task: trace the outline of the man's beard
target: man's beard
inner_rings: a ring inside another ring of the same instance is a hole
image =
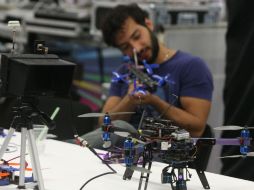
[[[159,48],[159,43],[157,38],[155,34],[148,28],[149,34],[150,34],[151,44],[151,50],[152,54],[149,60],[147,60],[149,64],[151,64],[155,63],[157,56],[158,58]]]

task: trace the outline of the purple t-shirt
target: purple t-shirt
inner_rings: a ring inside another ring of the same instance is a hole
[[[156,94],[168,102],[178,107],[181,107],[179,100],[179,97],[176,102],[176,97],[186,96],[204,99],[211,101],[212,97],[213,87],[213,81],[211,73],[208,68],[206,64],[203,60],[198,57],[196,57],[182,51],[177,51],[175,55],[170,59],[160,64],[158,68],[153,69],[154,74],[158,75],[163,77],[169,74],[170,75],[169,79],[174,82],[169,85],[169,87],[159,87],[155,93]],[[122,97],[127,94],[128,86],[126,83],[111,83],[110,91],[109,92],[109,96],[117,96]],[[127,72],[127,69],[125,65],[121,65],[117,72],[122,74]]]

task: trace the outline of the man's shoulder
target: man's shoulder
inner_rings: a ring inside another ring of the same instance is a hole
[[[172,58],[170,59],[162,65],[169,65],[179,67],[183,67],[189,64],[195,63],[196,62],[200,62],[204,63],[204,61],[199,57],[193,55],[187,52],[185,52],[181,50],[177,50],[174,56],[170,57]]]
[[[179,68],[179,67],[184,70],[190,70],[192,68],[197,68],[201,70],[207,70],[209,71],[207,64],[203,59],[197,56],[191,54],[187,52],[182,51],[178,51],[174,61],[175,61],[175,66]]]
[[[185,64],[196,62],[206,63],[205,62],[205,61],[201,58],[197,56],[190,53],[184,51],[178,50],[176,54],[175,59],[179,61],[180,63]]]

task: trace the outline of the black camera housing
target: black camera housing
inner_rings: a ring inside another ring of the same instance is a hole
[[[8,97],[12,96],[64,96],[68,94],[71,86],[75,64],[61,59],[57,55],[49,54],[1,54],[1,68],[0,75],[1,79],[0,88],[0,96]]]

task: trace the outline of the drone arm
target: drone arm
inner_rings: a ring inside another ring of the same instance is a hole
[[[214,144],[223,145],[234,145],[238,146],[242,144],[243,143],[241,139],[239,138],[216,138],[218,139],[214,138],[193,138],[194,141],[196,145],[216,145]],[[252,139],[247,139],[245,143],[248,145],[252,145],[251,144]]]

